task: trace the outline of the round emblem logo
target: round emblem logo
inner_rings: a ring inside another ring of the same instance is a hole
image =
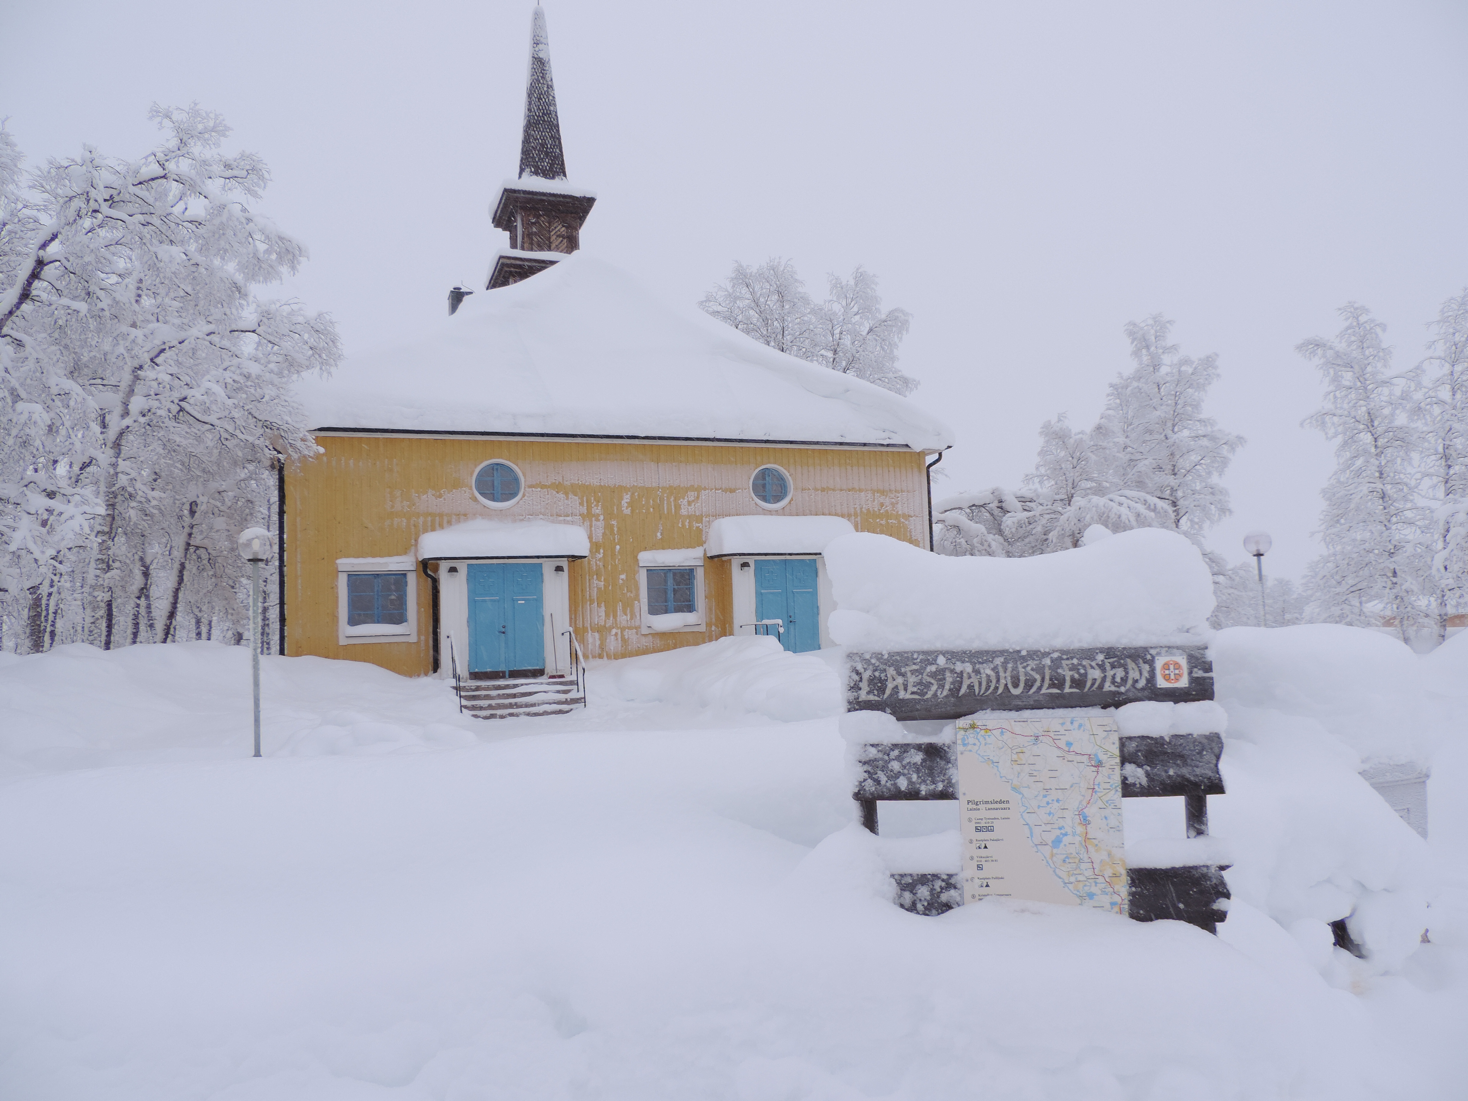
[[[1186,675],[1186,670],[1182,663],[1173,657],[1163,661],[1158,667],[1158,677],[1165,685],[1175,686],[1181,683]]]

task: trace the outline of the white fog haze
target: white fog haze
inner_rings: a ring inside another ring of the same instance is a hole
[[[582,245],[637,274],[665,298],[694,303],[738,261],[790,257],[813,288],[861,263],[880,278],[885,303],[913,313],[900,365],[923,382],[914,399],[958,429],[938,492],[1015,485],[1033,465],[1040,422],[1062,411],[1086,425],[1099,413],[1107,381],[1129,364],[1122,325],[1161,311],[1185,354],[1218,353],[1221,375],[1209,407],[1222,426],[1248,438],[1226,476],[1234,514],[1211,533],[1211,546],[1237,561],[1243,532],[1264,527],[1275,535],[1268,566],[1296,576],[1311,556],[1330,450],[1301,420],[1317,408],[1321,384],[1293,346],[1339,329],[1336,308],[1355,299],[1384,319],[1401,366],[1417,362],[1438,304],[1468,284],[1468,153],[1461,106],[1468,101],[1468,7],[1450,2],[1239,4],[1207,10],[1170,4],[1087,5],[595,4],[564,0],[546,6],[570,179],[598,192]],[[0,111],[31,164],[91,145],[133,157],[154,143],[148,105],[198,103],[222,113],[236,131],[226,146],[259,152],[274,173],[264,210],[310,248],[312,260],[288,291],[336,316],[348,355],[408,338],[456,283],[479,287],[502,237],[486,213],[500,180],[514,174],[525,70],[525,4],[209,6],[80,4],[10,6],[1,17]]]

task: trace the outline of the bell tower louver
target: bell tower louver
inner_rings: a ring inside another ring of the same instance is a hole
[[[510,285],[555,264],[559,254],[569,254],[579,249],[579,232],[595,201],[595,193],[571,185],[568,180],[552,74],[544,10],[537,4],[533,15],[518,179],[505,181],[492,210],[492,223],[510,234],[510,247],[499,252],[489,274],[486,290]]]

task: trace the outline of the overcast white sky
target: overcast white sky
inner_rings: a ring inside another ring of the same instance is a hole
[[[958,430],[939,492],[1017,483],[1033,462],[1038,424],[1062,411],[1089,426],[1113,374],[1127,366],[1124,322],[1163,311],[1186,352],[1221,356],[1212,414],[1249,440],[1227,476],[1235,511],[1211,542],[1237,560],[1242,532],[1264,526],[1276,536],[1269,566],[1296,576],[1310,557],[1329,448],[1299,423],[1319,402],[1319,381],[1294,344],[1339,328],[1334,309],[1351,298],[1376,310],[1403,365],[1417,362],[1438,303],[1468,285],[1468,4],[1458,0],[1203,4],[773,2],[705,4],[552,0],[546,11],[570,175],[600,194],[582,240],[674,299],[693,302],[735,261],[790,256],[818,292],[827,272],[862,263],[881,277],[886,301],[915,314],[902,365],[924,382],[915,399]],[[134,156],[154,143],[148,104],[201,102],[235,125],[234,144],[263,154],[275,173],[265,209],[311,248],[312,263],[289,291],[337,316],[349,353],[409,338],[420,320],[442,313],[450,284],[482,285],[491,255],[506,239],[488,224],[487,204],[517,163],[531,3],[135,3],[6,4],[0,11],[0,114],[33,160],[76,152],[83,143]]]

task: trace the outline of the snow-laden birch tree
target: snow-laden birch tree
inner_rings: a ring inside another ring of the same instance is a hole
[[[911,393],[919,383],[897,367],[899,347],[910,328],[911,315],[901,307],[883,310],[876,277],[858,265],[849,279],[828,275],[828,298],[820,304],[813,301],[790,260],[772,258],[754,268],[737,262],[727,282],[713,287],[698,304],[705,312],[768,346],[904,395]]]
[[[1431,548],[1432,558],[1428,575],[1429,619],[1437,641],[1444,639],[1450,615],[1468,608],[1468,288],[1444,303],[1431,327],[1434,333],[1424,365],[1423,395],[1418,412],[1425,434],[1424,461],[1428,499],[1432,512]]]
[[[959,523],[960,518],[936,508],[935,548],[951,554],[998,554],[1019,557],[1074,548],[1093,524],[1118,532],[1143,527],[1173,528],[1200,543],[1207,530],[1229,512],[1227,493],[1220,480],[1243,438],[1224,431],[1203,410],[1209,388],[1218,376],[1215,355],[1193,360],[1167,341],[1172,323],[1159,315],[1125,326],[1135,367],[1111,382],[1100,421],[1091,430],[1072,429],[1063,415],[1043,425],[1035,470],[1024,478],[1025,494],[1008,496],[1001,488],[990,492],[997,506],[981,516],[966,508],[961,520],[984,528],[982,539]],[[1217,573],[1225,567],[1209,558]]]
[[[1111,480],[1120,487],[1148,495],[1167,504],[1172,527],[1197,539],[1230,512],[1228,494],[1220,479],[1244,438],[1222,430],[1202,409],[1208,392],[1218,375],[1215,353],[1195,360],[1167,341],[1173,323],[1159,314],[1125,326],[1135,368],[1112,382],[1097,434],[1101,447],[1110,453]]]
[[[1381,341],[1385,326],[1359,304],[1349,303],[1339,311],[1346,323],[1333,339],[1311,338],[1296,349],[1318,367],[1327,388],[1322,408],[1306,421],[1335,443],[1336,467],[1322,492],[1325,503],[1321,535],[1327,551],[1309,569],[1306,581],[1314,620],[1367,626],[1378,625],[1385,617],[1404,638],[1424,621],[1429,544],[1426,538],[1428,511],[1418,494],[1423,434],[1411,418],[1420,392],[1421,370],[1395,370],[1390,348]]]
[[[229,129],[217,114],[194,107],[151,111],[166,136],[160,147],[135,161],[108,157],[88,148],[78,157],[53,161],[21,180],[12,154],[0,231],[0,360],[6,456],[0,491],[0,532],[5,533],[5,588],[22,603],[27,647],[50,645],[65,602],[73,636],[109,648],[148,635],[167,638],[171,623],[159,624],[154,593],[165,590],[175,617],[195,533],[209,527],[213,515],[264,519],[270,468],[280,455],[303,454],[312,445],[289,398],[289,380],[303,371],[332,368],[340,354],[331,318],[293,303],[261,300],[254,290],[299,269],[306,249],[252,209],[269,181],[267,166],[255,154],[219,152]]]
[[[699,304],[704,311],[769,347],[802,358],[811,359],[815,307],[791,261],[781,258],[772,258],[755,268],[736,262],[727,282],[712,289]]]
[[[897,368],[899,345],[910,329],[911,315],[900,307],[883,310],[875,276],[858,266],[848,280],[832,274],[828,277],[829,293],[827,300],[816,310],[812,360],[841,373],[849,374],[905,396],[917,388],[918,382]]]

